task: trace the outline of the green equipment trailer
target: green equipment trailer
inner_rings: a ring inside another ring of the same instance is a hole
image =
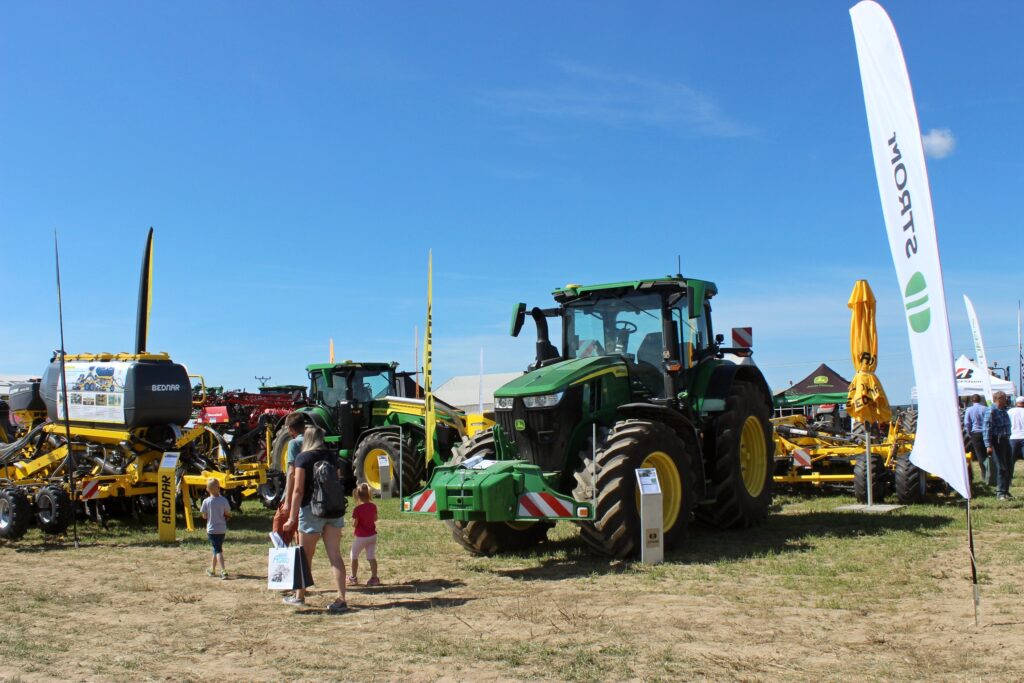
[[[774,447],[770,422],[773,397],[756,365],[730,361],[723,356],[749,357],[751,349],[724,348],[713,330],[710,300],[718,292],[714,283],[677,276],[590,286],[569,285],[553,292],[557,307],[529,310],[537,329],[536,356],[527,373],[495,391],[495,426],[456,446],[452,461],[435,468],[426,488],[402,499],[404,512],[434,515],[448,523],[456,542],[480,555],[521,550],[543,541],[556,520],[576,521],[586,542],[599,552],[618,558],[639,553],[640,523],[636,468],[656,468],[663,493],[664,541],[669,548],[680,543],[692,518],[723,528],[748,527],[766,516],[770,505]],[[527,315],[526,304],[514,306],[511,335],[518,336]],[[561,319],[560,349],[548,339],[548,318]]]
[[[431,463],[426,460],[425,400],[411,396],[415,385],[405,373],[397,372],[397,362],[346,362],[313,364],[306,367],[310,382],[307,405],[296,408],[297,412],[304,414],[308,422],[325,429],[327,446],[338,449],[342,458],[351,458],[357,481],[366,482],[379,494],[382,485],[381,456],[388,458],[389,493],[395,495],[419,489],[437,464],[451,457],[453,445],[461,441],[465,433],[462,411],[435,400],[436,430],[434,434],[434,455]],[[260,496],[267,507],[275,508],[282,498],[289,435],[282,423],[273,439],[267,485],[261,489]]]

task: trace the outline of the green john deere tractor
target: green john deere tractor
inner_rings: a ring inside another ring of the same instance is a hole
[[[723,336],[713,334],[710,300],[717,292],[714,283],[677,276],[590,286],[569,285],[553,292],[557,307],[529,311],[537,327],[537,353],[527,373],[495,391],[495,426],[456,446],[453,461],[436,468],[426,488],[403,499],[403,512],[433,514],[449,524],[455,540],[472,552],[486,554],[525,549],[544,540],[555,520],[577,521],[588,544],[601,553],[622,558],[638,554],[641,533],[636,468],[655,468],[662,488],[665,543],[669,548],[679,543],[693,517],[721,528],[749,527],[766,516],[770,505],[774,448],[770,423],[771,393],[758,367],[742,361],[751,349],[722,348]],[[548,317],[561,319],[561,349],[548,340]],[[525,303],[514,307],[511,335],[518,336],[527,314]]]
[[[434,461],[427,463],[425,433],[425,400],[413,397],[415,385],[408,373],[396,372],[397,363],[345,361],[341,363],[313,364],[306,367],[310,382],[308,404],[296,409],[307,417],[307,422],[324,428],[327,446],[338,449],[342,458],[351,458],[357,482],[367,482],[374,491],[379,493],[382,485],[381,456],[388,458],[390,490],[393,495],[419,489],[435,466],[451,457],[452,447],[464,437],[464,419],[460,410],[435,400],[436,423]],[[289,434],[283,424],[277,430],[272,444],[268,482],[259,492],[265,505],[272,508],[279,504],[282,496]]]

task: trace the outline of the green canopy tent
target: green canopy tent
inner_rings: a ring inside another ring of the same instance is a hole
[[[846,404],[850,382],[823,363],[805,378],[786,389],[773,395],[776,408],[790,408],[828,404]]]

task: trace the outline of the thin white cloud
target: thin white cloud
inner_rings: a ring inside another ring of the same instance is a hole
[[[584,120],[610,127],[632,127],[639,126],[688,131],[715,137],[739,137],[753,134],[753,128],[733,120],[722,112],[713,98],[681,82],[663,80],[629,73],[603,70],[573,63],[562,63],[558,65],[561,77],[551,84],[528,88],[493,90],[481,94],[479,102],[513,116],[532,116]]]
[[[933,128],[922,136],[922,140],[925,153],[929,158],[941,159],[947,157],[954,151],[956,144],[956,140],[951,130],[947,128],[939,129]]]

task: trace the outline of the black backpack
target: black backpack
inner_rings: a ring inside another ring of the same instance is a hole
[[[343,484],[339,476],[338,459],[334,454],[330,454],[325,458],[316,462],[313,467],[313,486],[311,504],[311,511],[313,515],[322,518],[335,518],[343,516],[346,511],[347,501]]]

